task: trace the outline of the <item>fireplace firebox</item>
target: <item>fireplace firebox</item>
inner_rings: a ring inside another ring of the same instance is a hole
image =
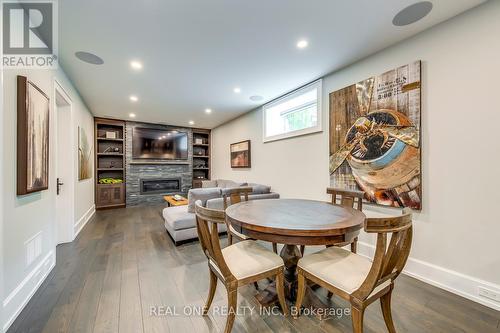
[[[166,194],[173,193],[181,191],[181,178],[163,178],[159,179],[141,179],[140,184],[141,184],[140,189],[140,194]]]

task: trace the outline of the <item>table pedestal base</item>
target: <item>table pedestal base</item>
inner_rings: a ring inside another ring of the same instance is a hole
[[[294,245],[284,245],[280,253],[280,255],[284,261],[285,269],[284,273],[285,281],[285,294],[287,299],[293,302],[296,300],[297,292],[297,272],[296,270],[298,261],[302,256],[300,251],[298,247]]]

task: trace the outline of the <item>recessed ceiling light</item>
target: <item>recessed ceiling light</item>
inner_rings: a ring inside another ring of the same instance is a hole
[[[195,123],[195,122],[191,120],[190,122],[189,120],[189,125],[194,125]]]
[[[308,41],[306,40],[299,40],[297,43],[297,48],[302,49],[307,47],[308,45]]]
[[[134,60],[130,62],[130,65],[132,69],[137,70],[141,70],[143,67],[142,63],[140,61]]]
[[[130,118],[134,118],[137,116],[133,113],[130,113],[129,116]]]
[[[241,88],[237,87],[236,86],[233,90],[233,92],[238,94],[241,93]]]
[[[405,26],[416,22],[427,16],[432,9],[434,5],[429,1],[422,1],[413,4],[405,8],[398,13],[396,15],[393,19],[392,23],[396,26]]]
[[[79,51],[75,53],[75,56],[82,61],[90,64],[97,65],[101,65],[104,63],[103,59],[96,55],[91,53],[82,51]]]
[[[263,100],[263,97],[258,95],[252,95],[254,96],[250,96],[249,98],[251,101],[255,101],[255,102]]]
[[[206,110],[205,108],[205,113],[209,114],[213,111],[209,108],[207,108]]]
[[[166,134],[169,136],[172,134],[169,132]]]
[[[130,101],[135,102],[139,101],[138,100],[138,97],[134,95],[132,95],[129,97]]]

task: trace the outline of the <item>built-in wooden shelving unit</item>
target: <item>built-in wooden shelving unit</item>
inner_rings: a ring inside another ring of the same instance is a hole
[[[193,185],[192,183],[193,188],[197,188],[201,186],[203,180],[209,180],[211,176],[211,170],[210,150],[211,146],[210,139],[210,130],[202,129],[193,129]]]
[[[95,128],[95,169],[97,170],[95,178],[96,183],[95,190],[95,201],[96,209],[125,207],[125,190],[126,182],[124,153],[125,153],[125,121],[100,118],[94,118]],[[117,181],[121,181],[121,183],[104,183],[106,179],[111,179]]]

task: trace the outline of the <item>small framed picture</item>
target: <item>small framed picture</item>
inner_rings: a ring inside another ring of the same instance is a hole
[[[251,140],[246,140],[241,142],[230,144],[230,148],[231,168],[251,168]]]
[[[196,138],[195,140],[195,144],[203,144],[203,139],[201,138]]]
[[[105,136],[106,134],[106,139],[116,139],[117,137],[117,133],[113,131],[106,131]]]

